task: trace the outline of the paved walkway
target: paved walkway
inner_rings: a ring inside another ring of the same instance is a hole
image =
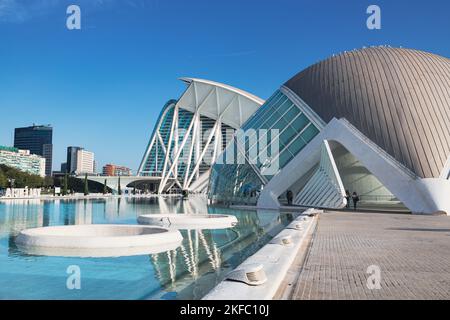
[[[322,213],[319,219],[318,226],[302,271],[293,292],[293,299],[450,299],[450,216],[420,216],[404,214],[390,214],[335,212]],[[370,265],[379,266],[381,273],[381,289],[370,290],[367,286],[367,279],[371,275],[365,272]]]

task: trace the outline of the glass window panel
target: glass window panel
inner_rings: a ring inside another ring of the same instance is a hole
[[[264,129],[268,129],[272,127],[278,120],[281,116],[279,113],[274,111],[275,112],[272,112],[271,116],[260,128]]]
[[[253,127],[256,128],[257,128],[261,127],[264,122],[269,118],[276,109],[278,106],[278,105],[281,100],[281,92],[277,99],[275,99],[271,102],[267,104],[267,106],[266,110],[258,115],[258,117],[259,119],[255,122]]]
[[[281,114],[283,115],[283,114],[287,112],[292,105],[293,104],[289,101],[287,101],[281,105],[278,109],[277,111]]]
[[[264,114],[270,107],[273,103],[275,101],[281,96],[281,92],[277,91],[265,102],[263,106],[261,106],[258,110],[248,121],[244,126],[246,128],[250,128],[255,127],[256,122],[261,119],[261,118]]]
[[[291,125],[299,132],[304,128],[306,127],[306,126],[309,122],[308,118],[303,114],[302,114],[294,120]]]
[[[300,135],[289,145],[288,149],[292,154],[297,155],[299,152],[306,144]]]
[[[286,120],[282,118],[280,118],[275,125],[271,128],[275,129],[279,129],[280,131],[284,129],[288,124]]]
[[[311,124],[301,135],[302,137],[307,143],[311,141],[319,132],[319,131],[316,127]]]
[[[255,145],[259,145],[261,140],[262,142],[265,138],[267,142],[267,133],[270,133],[270,130],[268,130],[264,133],[263,133],[259,130],[255,130],[255,134],[257,138],[255,144],[255,141],[249,140],[253,143],[250,145],[250,149],[251,148],[255,147]],[[269,138],[270,140],[270,137]]]
[[[248,154],[248,159],[250,159],[250,163],[251,163],[255,164],[258,157],[257,143],[251,148],[249,149]]]
[[[281,133],[280,138],[280,142],[284,144],[284,145],[288,144],[294,135],[296,135],[296,133],[294,129],[290,126],[289,126]]]
[[[279,100],[274,103],[274,108],[277,109],[283,104],[287,101],[287,97],[283,95]]]
[[[286,150],[287,151],[282,152],[279,158],[279,162],[280,168],[283,168],[293,157],[290,152]]]
[[[300,110],[294,105],[292,105],[292,106],[289,110],[284,116],[285,119],[290,122],[291,121],[300,113]]]

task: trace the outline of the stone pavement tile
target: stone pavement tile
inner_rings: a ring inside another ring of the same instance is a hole
[[[403,214],[361,213],[355,212],[326,212],[319,217],[318,226],[307,257],[294,292],[294,299],[450,299],[450,216],[422,216]],[[379,267],[381,272],[381,290],[370,290],[367,286],[367,280],[370,275],[366,273],[367,268],[372,265]]]

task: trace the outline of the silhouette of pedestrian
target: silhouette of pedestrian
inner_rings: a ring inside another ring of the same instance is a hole
[[[288,204],[288,205],[292,205],[293,198],[293,194],[291,190],[289,190],[286,192],[286,196]]]
[[[351,198],[349,190],[347,190],[345,191],[346,195],[345,196],[347,204],[346,203],[346,208],[350,208],[350,198]]]
[[[358,201],[359,201],[359,197],[357,193],[355,192],[353,192],[352,197],[353,204],[354,210],[356,210]]]

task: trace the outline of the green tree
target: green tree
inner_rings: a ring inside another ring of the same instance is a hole
[[[30,174],[8,166],[1,164],[0,167],[0,172],[2,177],[0,182],[0,186],[5,183],[4,179],[6,179],[6,186],[3,187],[9,187],[10,183],[7,181],[10,180],[10,181],[14,180],[14,187],[19,188],[23,188],[27,186],[31,188],[39,188],[44,186],[44,179],[37,175]]]
[[[2,171],[0,171],[0,188],[6,188],[8,185],[8,181],[6,177]]]
[[[103,187],[103,193],[104,195],[108,193],[107,182],[107,180],[105,179]]]
[[[64,177],[63,186],[62,194],[63,196],[67,195],[68,191],[68,177],[67,172]]]
[[[43,183],[45,187],[53,187],[54,185],[54,181],[52,177],[47,176],[46,178],[45,176]]]
[[[87,174],[85,174],[84,185],[84,194],[85,196],[89,195],[89,190],[88,181]]]
[[[120,177],[119,175],[118,182],[118,194],[119,196],[122,195],[121,185],[120,181]]]

